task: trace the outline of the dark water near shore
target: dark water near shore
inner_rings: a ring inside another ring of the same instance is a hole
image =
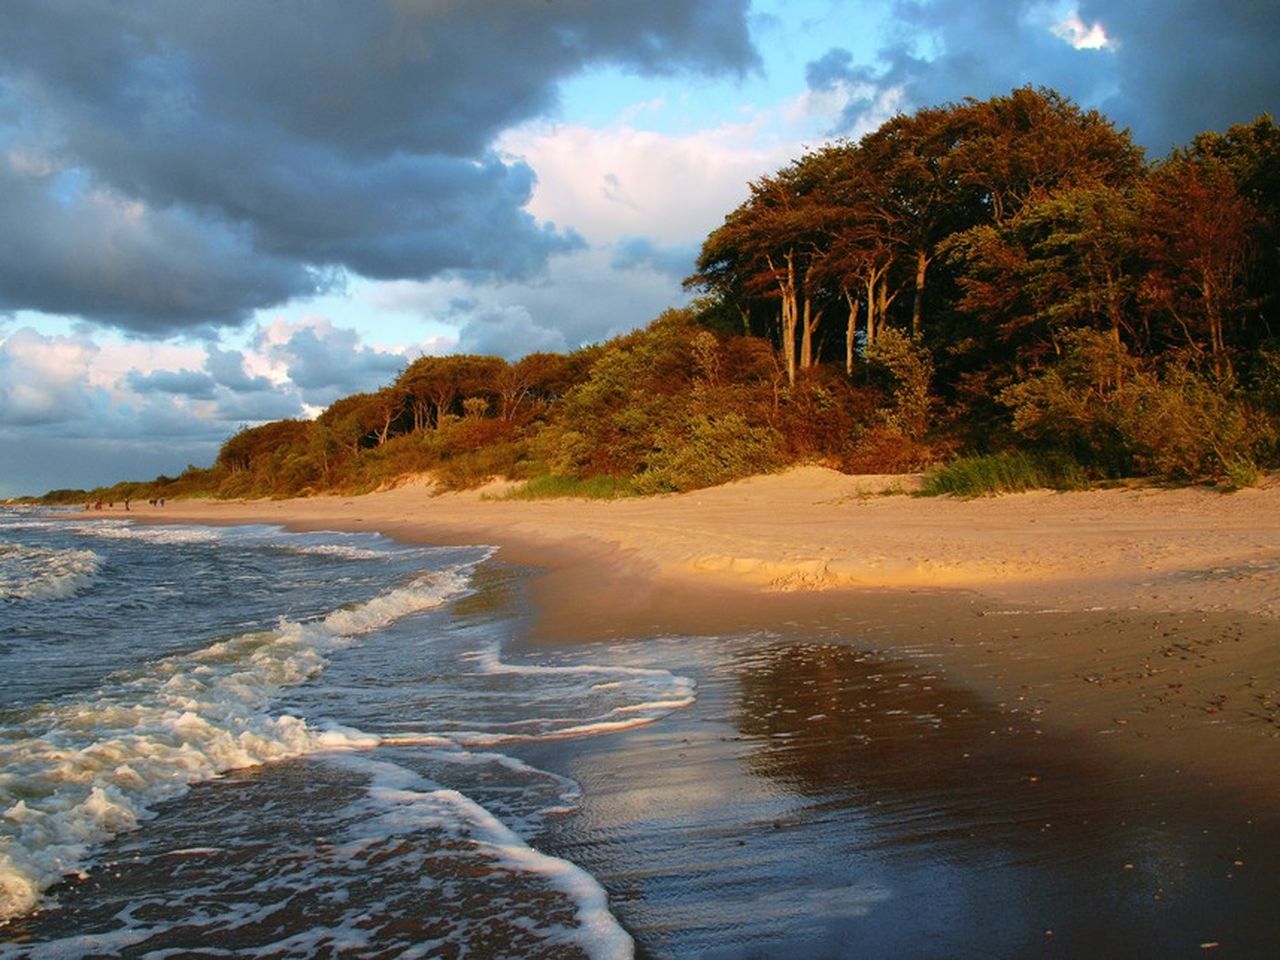
[[[1274,957],[1280,944],[1280,828],[1266,803],[1247,811],[1170,770],[1114,763],[1092,745],[1045,731],[1033,706],[1010,713],[949,682],[929,657],[879,628],[815,626],[747,637],[699,637],[523,649],[529,574],[475,551],[414,551],[378,539],[297,538],[268,529],[99,535],[57,549],[86,548],[98,565],[72,595],[86,600],[124,555],[137,579],[133,602],[145,610],[177,606],[185,630],[146,633],[149,653],[128,650],[136,628],[82,643],[83,657],[38,673],[22,668],[42,622],[50,636],[59,600],[11,599],[2,609],[6,749],[31,749],[32,716],[67,738],[89,714],[95,743],[122,738],[99,714],[120,709],[124,695],[165,714],[147,686],[128,686],[161,668],[169,680],[237,660],[200,653],[245,633],[267,633],[255,648],[290,666],[268,694],[237,715],[220,697],[244,703],[241,672],[216,694],[182,692],[205,723],[235,731],[237,749],[259,749],[262,763],[237,769],[213,738],[194,769],[197,785],[154,799],[141,792],[139,826],[98,838],[83,856],[85,878],[52,885],[43,895],[44,911],[0,928],[0,956]],[[144,586],[181,557],[199,581],[252,575],[255,561],[265,578],[253,589],[248,578],[210,600],[227,618],[201,626],[190,597],[172,583],[150,600]],[[117,596],[84,616],[86,636],[120,616]],[[90,535],[0,528],[0,540]],[[139,758],[127,761],[146,777],[142,755],[176,763],[178,756],[133,743]],[[157,552],[152,574],[131,551]],[[374,615],[369,604],[412,585]]]

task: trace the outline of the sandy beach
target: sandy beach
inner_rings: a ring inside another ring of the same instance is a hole
[[[956,680],[1010,711],[1145,757],[1160,756],[1255,788],[1260,780],[1280,787],[1280,525],[1280,483],[1225,494],[1209,488],[1139,488],[1060,493],[1038,492],[972,500],[911,497],[912,477],[851,477],[815,466],[687,494],[617,501],[501,500],[502,488],[436,495],[425,482],[362,496],[238,502],[187,501],[133,511],[139,521],[214,523],[270,522],[296,529],[372,530],[419,543],[496,543],[506,559],[547,570],[534,586],[539,615],[531,635],[538,642],[778,629],[800,624],[823,635],[849,631],[897,654],[932,658]]]

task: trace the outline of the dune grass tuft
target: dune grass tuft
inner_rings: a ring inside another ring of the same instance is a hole
[[[500,499],[529,500],[564,498],[601,499],[615,499],[638,495],[629,480],[603,476],[596,476],[584,479],[552,474],[543,474],[532,478],[520,486],[503,495]]]
[[[1016,451],[985,455],[962,457],[933,469],[926,474],[920,496],[935,496],[948,494],[960,497],[975,497],[1042,489],[1066,490],[1086,488],[1088,481],[1082,468],[1070,458],[1059,455],[1037,455]]]

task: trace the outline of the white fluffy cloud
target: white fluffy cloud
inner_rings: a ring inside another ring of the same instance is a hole
[[[91,411],[89,374],[99,349],[87,339],[63,336],[45,336],[28,326],[17,330],[0,342],[0,426],[32,426],[81,419]]]
[[[540,219],[571,225],[591,243],[607,243],[631,236],[645,236],[665,243],[699,241],[747,196],[748,182],[779,167],[795,155],[797,139],[775,139],[767,134],[777,115],[763,114],[747,122],[728,124],[686,135],[663,134],[620,122],[602,129],[566,124],[526,126],[505,134],[498,145],[510,155],[521,157],[535,170],[538,180],[528,209]]]

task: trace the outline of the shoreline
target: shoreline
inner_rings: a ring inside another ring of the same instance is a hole
[[[416,544],[494,544],[503,560],[539,569],[532,586],[535,615],[526,644],[761,632],[829,638],[928,663],[1018,720],[1029,718],[1046,729],[1094,741],[1105,756],[1169,769],[1252,804],[1280,786],[1280,642],[1280,486],[1273,484],[1228,496],[1204,489],[1152,489],[1018,494],[984,500],[922,499],[868,493],[868,481],[815,467],[692,493],[625,501],[509,501],[484,499],[476,492],[435,496],[421,484],[360,496],[245,502],[181,501],[127,515],[140,523],[279,524],[290,530],[371,531]]]

